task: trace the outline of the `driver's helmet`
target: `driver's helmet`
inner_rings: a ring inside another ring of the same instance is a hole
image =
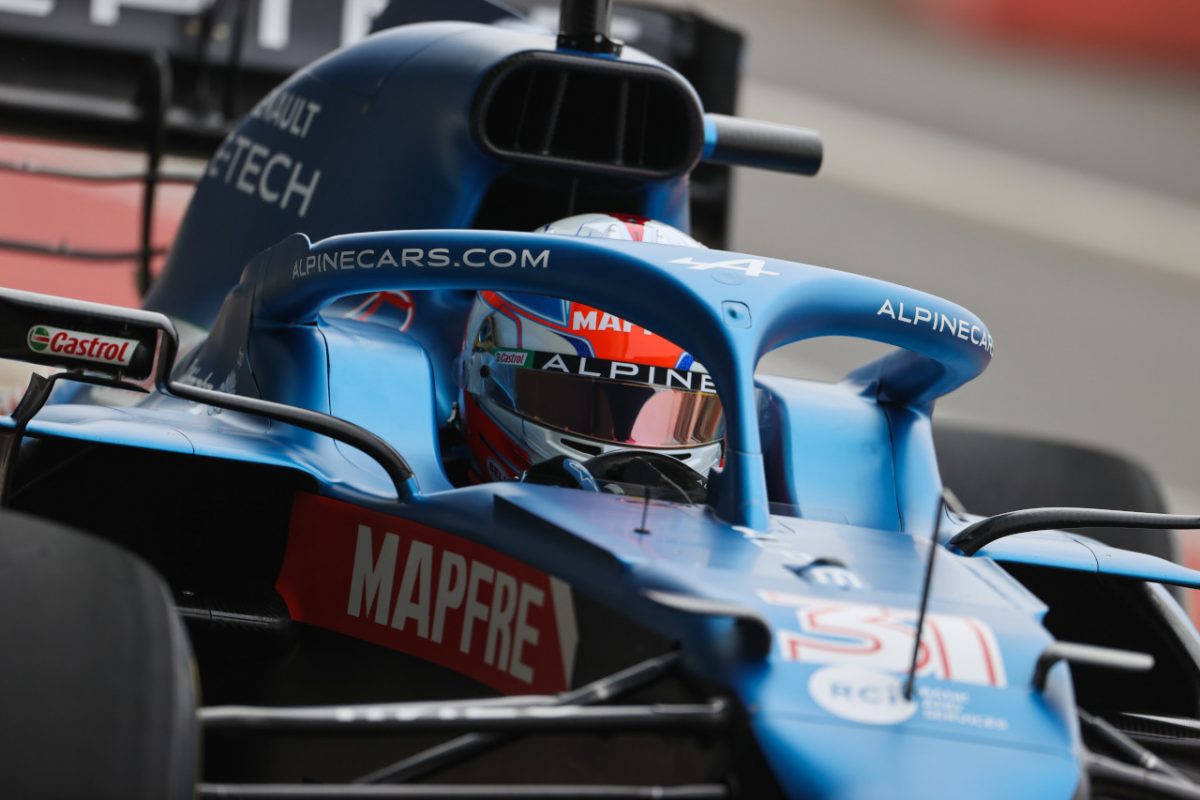
[[[531,466],[561,455],[581,461],[618,450],[651,450],[674,457],[703,476],[722,459],[723,415],[710,375],[688,353],[654,333],[597,308],[568,300],[532,295],[486,291],[478,293],[467,324],[461,368],[460,418],[478,480],[515,479]],[[704,247],[686,234],[662,223],[633,216],[595,213],[574,216],[545,225],[536,232]]]

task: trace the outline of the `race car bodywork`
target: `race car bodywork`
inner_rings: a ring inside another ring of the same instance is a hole
[[[541,33],[465,23],[432,23],[386,31],[310,66],[266,98],[209,162],[162,279],[142,312],[0,291],[0,355],[64,368],[56,386],[38,378],[12,419],[4,420],[3,499],[8,507],[78,527],[135,551],[164,575],[196,649],[205,700],[205,796],[368,796],[363,784],[442,780],[437,796],[548,796],[529,784],[557,785],[558,795],[721,797],[1089,796],[1121,783],[1088,711],[1123,729],[1114,735],[1141,755],[1186,743],[1200,707],[1200,638],[1159,582],[1200,588],[1200,573],[1055,530],[993,542],[972,556],[948,544],[970,521],[946,506],[930,428],[934,400],[982,373],[996,346],[986,325],[968,310],[924,292],[820,267],[750,254],[520,232],[568,212],[599,205],[687,226],[687,174],[702,159],[736,152],[737,127],[706,114],[679,76],[637,53],[565,52]],[[702,505],[516,481],[456,486],[445,429],[457,393],[454,371],[467,306],[480,288],[580,300],[676,341],[706,366],[726,412],[725,456]],[[897,350],[831,385],[754,374],[760,356],[791,342],[832,335],[873,339]],[[405,324],[379,325],[357,313],[375,293],[406,293]],[[1185,785],[1186,752],[1167,773],[1143,762],[1135,779]],[[804,162],[785,146],[756,163]],[[182,343],[172,317],[196,327]]]

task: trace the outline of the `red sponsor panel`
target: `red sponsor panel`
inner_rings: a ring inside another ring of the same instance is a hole
[[[427,526],[316,495],[298,494],[294,500],[285,561],[276,585],[295,620],[421,657],[509,693],[556,693],[569,687],[576,639],[573,605],[567,584],[524,563],[475,542]]]

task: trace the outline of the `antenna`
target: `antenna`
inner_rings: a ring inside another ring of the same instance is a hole
[[[649,534],[650,532],[646,526],[651,499],[650,487],[648,485],[644,487],[644,502],[642,512],[641,523],[639,527],[635,529],[635,532],[641,534]]]
[[[904,699],[911,702],[913,693],[924,623],[926,615],[934,563],[939,545],[939,536],[941,524],[945,511],[945,499],[940,497],[931,542],[931,547],[923,580],[919,610],[915,634],[912,658],[904,690]]]
[[[619,54],[623,44],[610,38],[612,15],[611,0],[561,0],[559,30],[557,42],[559,48],[614,55]]]

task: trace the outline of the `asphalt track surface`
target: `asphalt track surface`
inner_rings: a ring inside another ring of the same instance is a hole
[[[937,36],[887,4],[841,0],[701,0],[699,7],[742,28],[749,41],[740,114],[820,128],[826,139],[826,164],[816,180],[740,169],[735,184],[732,248],[858,272],[931,292],[969,307],[987,322],[997,343],[994,361],[984,376],[939,403],[938,417],[1101,446],[1139,460],[1157,476],[1177,512],[1200,512],[1200,441],[1196,421],[1200,382],[1200,77]],[[833,380],[882,348],[857,341],[808,342],[768,357],[764,370]]]

